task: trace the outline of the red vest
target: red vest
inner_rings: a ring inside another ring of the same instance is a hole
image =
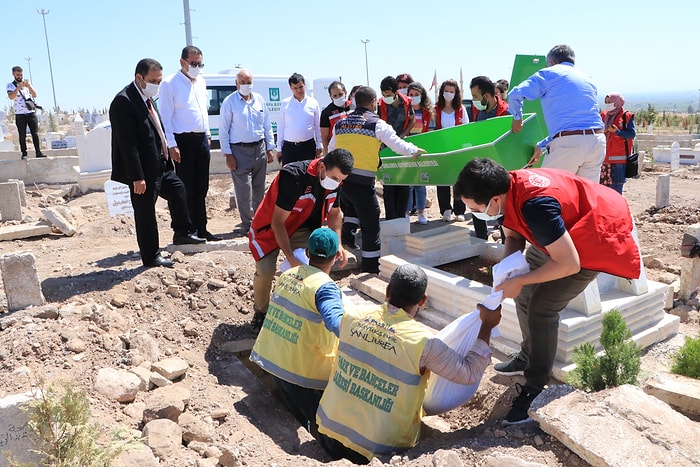
[[[521,208],[525,202],[535,197],[545,196],[554,198],[560,203],[562,217],[566,228],[572,239],[579,256],[581,267],[586,269],[603,272],[630,279],[637,279],[640,275],[640,258],[639,249],[632,235],[633,224],[627,201],[608,187],[576,176],[566,171],[555,169],[530,169],[511,171],[511,182],[504,213],[504,226],[519,233],[534,246],[545,252],[546,248],[538,243],[524,219]]]
[[[464,108],[460,103],[459,107],[455,108],[455,126],[460,125],[464,122],[464,117],[462,109]],[[436,104],[435,109],[435,113],[436,129],[441,129],[442,127],[441,120],[441,116],[442,110]]]
[[[417,110],[414,109],[414,113],[415,119],[414,126],[410,133],[413,134],[425,133],[425,132],[429,131],[429,126],[431,118],[431,114],[429,109],[424,108],[420,108]],[[416,127],[417,124],[422,130],[418,133],[414,133],[414,130]],[[419,112],[421,116],[421,120],[418,119]]]
[[[305,187],[297,194],[298,198],[285,223],[286,231],[289,237],[304,224],[313,211],[316,204],[320,202],[325,204],[321,211],[321,222],[317,227],[324,224],[328,213],[332,207],[338,195],[337,191],[322,190],[324,194],[322,199],[317,199],[313,194],[314,188],[320,186],[320,182],[318,178],[318,164],[321,159],[288,164],[279,169],[293,174],[299,181],[300,186]],[[272,214],[275,208],[279,191],[279,173],[273,181],[255,213],[248,235],[249,241],[249,247],[256,261],[258,261],[267,254],[279,247],[271,226]]]
[[[612,132],[607,133],[605,163],[612,164],[619,164],[626,163],[626,155],[632,153],[632,141],[629,141],[622,137]],[[629,122],[633,116],[632,112],[622,111],[617,117],[613,123],[618,129],[623,130]],[[601,112],[601,117],[604,122],[608,111]],[[623,125],[623,116],[624,118],[625,125]]]
[[[496,116],[508,115],[509,106],[508,103],[496,96],[497,105],[496,106]],[[479,111],[476,107],[472,105],[472,122],[476,122]]]
[[[410,98],[400,93],[396,93],[396,96],[401,98],[404,111],[405,115],[403,126],[401,132],[396,133],[403,133],[407,130],[409,123],[410,111],[412,106]],[[379,100],[379,114],[380,118],[386,122],[388,116],[387,105],[381,97]]]

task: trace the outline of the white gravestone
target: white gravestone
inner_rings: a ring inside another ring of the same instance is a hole
[[[680,161],[680,144],[676,141],[674,141],[671,146],[671,159],[670,161],[671,171],[675,171],[679,169]]]
[[[114,217],[118,215],[124,215],[133,217],[133,208],[131,203],[129,186],[112,180],[110,180],[104,183],[104,189],[107,199],[110,217]]]

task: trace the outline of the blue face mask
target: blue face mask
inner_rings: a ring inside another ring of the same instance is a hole
[[[472,211],[472,215],[477,218],[486,221],[495,220],[499,218],[503,215],[500,211],[500,207],[499,205],[499,210],[497,214],[493,215],[491,215],[487,214],[488,211],[493,200],[493,198],[492,198],[487,205],[487,206],[484,212],[478,212]]]

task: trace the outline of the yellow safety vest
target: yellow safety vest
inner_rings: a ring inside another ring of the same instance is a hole
[[[331,367],[337,350],[337,337],[326,328],[315,303],[316,292],[322,285],[333,281],[328,275],[313,266],[303,265],[291,269],[282,274],[278,280],[262,327],[251,352],[250,359],[268,372],[279,378],[302,387],[313,389],[324,389],[328,383]]]
[[[364,177],[374,179],[379,163],[379,151],[381,143],[376,136],[375,130],[376,124],[379,119],[377,115],[368,111],[361,114],[355,112],[337,123],[334,129],[336,141],[336,147],[346,149],[353,155],[354,161],[352,173],[348,177],[347,181],[356,181],[355,179]]]
[[[388,453],[413,446],[417,441],[423,412],[422,407],[429,372],[421,376],[419,365],[425,345],[434,334],[430,329],[415,320],[402,309],[389,314],[386,303],[378,307],[362,310],[346,310],[341,323],[338,354],[332,369],[331,379],[320,402],[317,417],[320,432],[339,441],[344,445],[370,459],[375,455]]]

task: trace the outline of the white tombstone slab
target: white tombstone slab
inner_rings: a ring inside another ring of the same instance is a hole
[[[130,189],[127,185],[111,180],[104,183],[104,189],[107,199],[108,207],[110,216],[125,215],[133,217],[133,213],[134,213],[130,198]]]
[[[106,122],[97,126],[85,135],[85,148],[81,151],[79,148],[79,163],[81,173],[91,173],[106,170],[111,170],[111,126],[110,122]]]
[[[680,163],[680,144],[676,141],[671,144],[671,159],[670,163],[671,167],[671,171],[675,171],[679,169]]]

